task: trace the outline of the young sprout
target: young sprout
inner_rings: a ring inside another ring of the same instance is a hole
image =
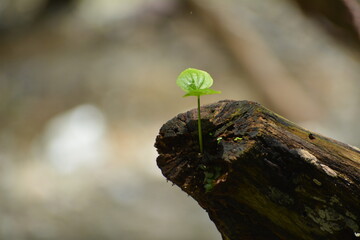
[[[213,79],[207,72],[193,68],[189,68],[181,72],[176,81],[176,84],[187,93],[182,97],[193,96],[197,96],[198,114],[198,133],[199,139],[200,153],[203,153],[202,130],[201,127],[200,100],[200,95],[220,94],[221,92],[210,89],[213,83]]]

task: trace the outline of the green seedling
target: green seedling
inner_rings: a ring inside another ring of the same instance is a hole
[[[234,141],[241,141],[243,139],[240,137],[236,137],[235,136]]]
[[[223,138],[221,137],[219,137],[216,139],[218,144],[220,143]]]
[[[209,73],[204,71],[192,68],[189,68],[181,72],[176,81],[176,83],[180,88],[186,92],[186,93],[183,97],[193,96],[197,96],[198,114],[198,131],[199,141],[200,153],[203,153],[203,147],[202,132],[201,125],[200,102],[200,96],[204,95],[219,94],[222,92],[210,89],[213,83],[213,80]]]
[[[212,190],[216,183],[216,181],[220,176],[221,168],[219,167],[215,167],[211,170],[209,169],[206,171],[204,171],[204,188],[206,193],[210,192]]]

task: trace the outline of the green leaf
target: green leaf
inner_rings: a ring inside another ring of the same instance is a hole
[[[204,185],[205,191],[207,193],[211,191],[214,187],[214,184],[212,183],[208,183]]]
[[[213,80],[211,76],[207,72],[200,70],[192,68],[189,68],[181,72],[176,81],[177,85],[183,90],[188,93],[192,92],[192,94],[188,96],[197,96],[209,94],[215,94],[213,93],[198,92],[196,91],[207,89],[212,86],[213,82]]]
[[[222,92],[220,91],[216,91],[212,89],[207,88],[207,89],[192,90],[188,92],[188,93],[183,96],[183,97],[192,96],[200,96],[204,95],[219,94]]]

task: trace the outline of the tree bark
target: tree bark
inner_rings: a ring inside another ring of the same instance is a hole
[[[340,239],[360,239],[360,151],[356,148],[309,131],[300,127],[256,103],[247,101],[222,101],[201,108],[204,145],[204,154],[199,154],[197,130],[197,109],[180,114],[163,125],[155,143],[158,153],[157,163],[164,176],[192,197],[205,209],[225,240],[252,239],[250,240],[301,239],[331,240]]]

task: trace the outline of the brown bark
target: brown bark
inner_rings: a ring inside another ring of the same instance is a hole
[[[294,240],[301,239],[358,239],[360,220],[360,150],[353,147],[309,131],[300,127],[254,102],[242,101],[221,101],[214,104],[205,106],[201,108],[204,140],[204,154],[198,154],[196,109],[177,116],[162,126],[155,145],[159,153],[157,163],[164,176],[196,200],[208,213],[210,218],[215,224],[224,239],[236,240],[241,239],[257,240],[288,239]]]

